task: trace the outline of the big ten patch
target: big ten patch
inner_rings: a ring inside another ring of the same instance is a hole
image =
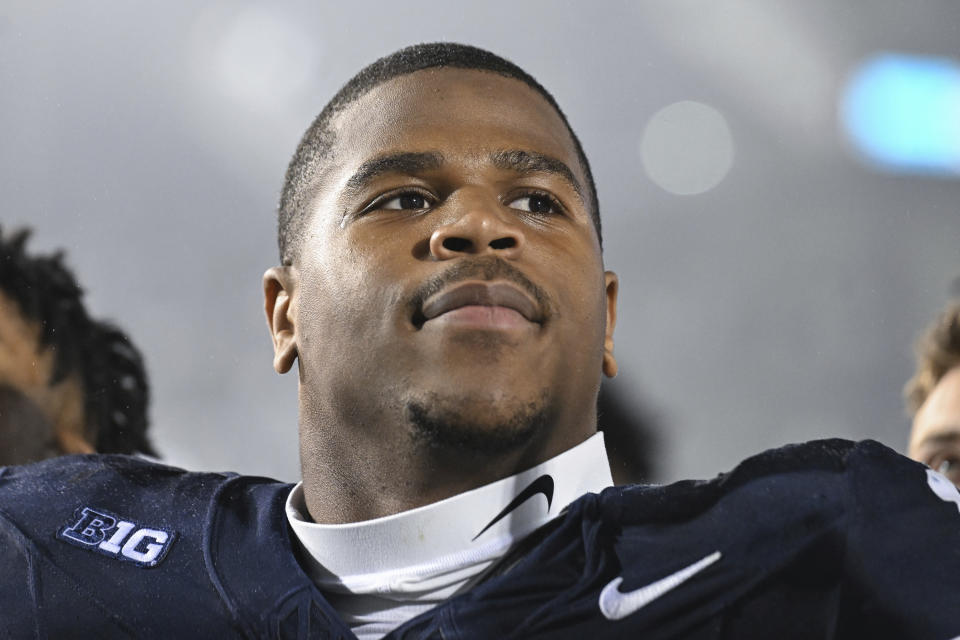
[[[70,544],[144,567],[154,567],[164,558],[175,540],[176,532],[153,527],[147,527],[104,510],[82,507],[76,510],[73,519],[56,534],[58,538]]]

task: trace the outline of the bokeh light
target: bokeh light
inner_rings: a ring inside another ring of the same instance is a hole
[[[212,66],[212,77],[216,78],[219,90],[234,103],[255,111],[272,112],[282,110],[312,84],[320,59],[319,41],[309,36],[306,31],[289,16],[266,6],[251,6],[225,16],[217,11],[208,12],[199,22],[198,35],[207,50],[198,52],[199,59],[206,58]]]
[[[733,138],[726,120],[720,112],[705,104],[693,101],[680,101],[665,107],[652,116],[646,126],[640,142],[640,154],[643,166],[650,179],[666,191],[679,195],[693,195],[706,192],[718,185],[726,176],[732,165],[735,153]]]
[[[923,173],[960,175],[960,64],[949,59],[888,53],[871,57],[859,66],[849,81],[840,106],[841,124],[848,138],[859,155],[872,164],[882,169]]]

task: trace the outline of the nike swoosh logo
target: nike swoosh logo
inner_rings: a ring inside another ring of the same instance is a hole
[[[623,578],[618,576],[605,586],[599,595],[599,607],[604,616],[609,620],[614,621],[619,620],[628,616],[680,585],[721,558],[721,551],[716,551],[697,562],[644,587],[625,593],[618,591]]]
[[[473,542],[491,527],[534,495],[543,494],[547,501],[547,511],[549,511],[552,501],[554,490],[554,479],[548,474],[544,474],[536,479],[522,491],[500,512],[470,541]]]

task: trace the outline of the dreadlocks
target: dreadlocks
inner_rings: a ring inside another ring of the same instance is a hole
[[[149,389],[142,355],[125,334],[112,323],[91,319],[82,303],[83,292],[69,269],[64,265],[62,252],[41,256],[29,256],[24,249],[31,231],[21,230],[5,237],[0,228],[0,291],[17,304],[24,318],[40,325],[40,345],[51,349],[55,356],[53,372],[48,384],[53,385],[73,374],[79,376],[84,394],[85,426],[97,451],[103,453],[141,453],[157,455],[147,439]]]

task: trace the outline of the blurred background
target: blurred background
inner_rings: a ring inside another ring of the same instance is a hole
[[[911,343],[952,293],[960,266],[960,4],[951,0],[762,2],[363,2],[52,2],[5,0],[0,12],[0,225],[35,227],[33,250],[65,248],[96,316],[113,318],[145,352],[153,386],[153,439],[166,461],[193,469],[227,469],[291,480],[298,478],[296,378],[274,374],[261,300],[261,273],[276,262],[275,209],[285,165],[309,121],[352,74],[379,56],[417,41],[456,40],[490,49],[518,63],[553,92],[582,140],[596,176],[604,222],[606,262],[622,276],[616,349],[622,373],[608,388],[656,433],[655,481],[712,476],[762,448],[819,437],[875,438],[902,451],[909,431],[899,392],[912,371]]]

